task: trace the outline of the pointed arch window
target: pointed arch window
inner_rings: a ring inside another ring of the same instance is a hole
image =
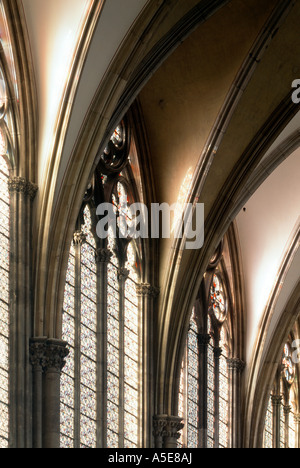
[[[297,369],[292,357],[292,344],[293,341],[292,336],[284,346],[280,365],[279,365],[273,389],[268,402],[268,406],[265,419],[264,437],[263,444],[264,448],[298,448],[299,429],[298,431],[299,421],[298,393],[299,395],[298,384]]]
[[[4,73],[0,67],[0,429],[0,448],[7,448],[9,444],[9,395],[10,391],[9,384],[9,349],[10,327],[10,315],[9,311],[10,307],[9,293],[10,285],[10,252],[11,250],[10,241],[10,175],[11,161],[13,158],[14,141],[11,135],[14,135],[12,120],[12,110],[8,98],[8,90]],[[5,22],[4,12],[1,6],[0,11],[0,22]]]
[[[140,282],[141,263],[138,243],[126,234],[131,221],[128,205],[134,202],[135,189],[130,165],[127,163],[129,154],[128,131],[124,121],[116,129],[103,153],[99,166],[87,191],[70,251],[66,283],[63,316],[63,339],[68,342],[71,352],[63,372],[61,387],[61,447],[135,448],[141,445],[141,364],[141,313],[137,293],[137,287]],[[104,202],[111,202],[117,223],[108,226],[106,239],[100,239],[96,234],[99,219],[96,213],[98,205]]]
[[[61,385],[61,421],[62,445],[66,447],[76,446],[87,447],[96,447],[96,423],[97,417],[96,410],[97,390],[96,386],[97,374],[97,277],[95,251],[96,245],[92,232],[92,222],[90,209],[87,205],[84,210],[84,223],[81,231],[75,232],[73,241],[70,249],[63,313],[63,338],[68,342],[70,349],[70,356],[62,374]]]
[[[230,448],[232,444],[233,434],[232,417],[237,402],[233,402],[233,385],[239,388],[238,379],[233,377],[241,372],[243,368],[241,360],[232,358],[233,351],[232,339],[233,335],[231,317],[232,302],[229,298],[228,288],[227,284],[225,262],[217,261],[205,274],[197,300],[192,313],[181,369],[179,391],[179,416],[183,418],[185,426],[182,432],[179,447],[198,448]],[[238,391],[234,392],[237,399]]]

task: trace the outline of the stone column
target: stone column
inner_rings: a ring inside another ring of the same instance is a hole
[[[155,416],[153,419],[153,432],[154,442],[155,448],[162,449],[164,445],[164,436],[166,428],[167,422],[167,415],[163,415],[159,416]]]
[[[288,405],[284,405],[283,408],[284,415],[285,421],[285,448],[289,448],[289,421],[291,410],[291,406]]]
[[[10,356],[10,399],[13,403],[10,408],[10,448],[32,448],[32,371],[30,363],[29,348],[28,344],[32,334],[32,250],[31,246],[32,236],[32,204],[37,191],[37,186],[21,177],[11,177],[8,181],[8,189],[10,193],[10,305],[10,328],[9,332]]]
[[[214,354],[215,376],[215,435],[214,446],[215,448],[219,448],[219,432],[220,434],[219,428],[220,410],[219,406],[220,394],[220,358],[222,354],[222,348],[218,347],[214,347]]]
[[[211,336],[208,334],[198,334],[199,356],[199,401],[200,405],[199,426],[199,431],[200,435],[199,446],[202,448],[207,448],[207,362],[208,346],[211,340]]]
[[[107,447],[107,288],[108,276],[107,272],[108,264],[112,256],[111,251],[105,248],[101,248],[96,251],[96,258],[98,282],[99,286],[98,291],[98,317],[97,332],[99,336],[97,351],[97,359],[99,367],[99,371],[97,374],[97,389],[99,389],[98,396],[97,415],[97,419],[99,422],[97,429],[97,448],[103,448]]]
[[[119,391],[119,448],[124,448],[124,419],[125,397],[124,391],[125,365],[125,345],[124,341],[125,311],[125,283],[129,276],[130,271],[125,268],[120,268],[118,273],[119,285],[119,335],[120,339],[119,344],[119,380],[120,384]]]
[[[141,446],[145,448],[152,448],[153,446],[151,413],[153,415],[154,401],[154,383],[153,379],[154,373],[154,361],[153,357],[154,353],[153,327],[154,301],[158,296],[160,292],[159,288],[152,287],[149,283],[142,283],[137,286],[137,293],[139,301],[139,309],[141,312],[141,329],[143,333],[141,338],[142,342],[142,365],[143,373],[142,377],[143,385],[142,403],[143,413],[143,421]]]
[[[76,230],[73,235],[73,241],[75,257],[75,280],[74,285],[75,289],[74,312],[75,317],[74,356],[74,448],[80,448],[80,395],[80,380],[81,338],[81,252],[83,244],[86,242],[86,235],[80,230]]]
[[[295,448],[300,448],[300,414],[295,414],[295,421],[296,433],[295,442],[296,440]]]
[[[281,395],[271,395],[271,399],[273,411],[273,448],[280,448],[280,411],[282,403],[282,399],[283,399]]]
[[[172,449],[177,449],[177,444],[180,437],[180,431],[183,429],[184,425],[182,422],[182,418],[173,416],[161,415],[159,416],[155,416],[153,420],[154,431],[153,433],[155,440],[155,448]]]
[[[43,448],[60,448],[60,382],[61,372],[65,364],[65,358],[68,356],[69,352],[66,347],[68,343],[58,340],[50,339],[46,342],[44,367],[43,388]]]
[[[33,430],[33,448],[38,449],[42,448],[42,433],[43,411],[43,403],[42,405],[43,397],[43,370],[45,363],[45,354],[46,344],[47,338],[42,337],[30,340],[30,360],[33,370],[33,412],[32,416]]]
[[[238,358],[228,359],[228,366],[231,385],[231,406],[230,425],[232,429],[231,432],[231,448],[236,449],[241,448],[242,444],[241,435],[241,377],[242,373],[245,368],[246,364],[242,360]]]

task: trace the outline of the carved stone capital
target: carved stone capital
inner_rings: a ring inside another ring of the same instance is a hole
[[[242,373],[246,366],[245,362],[238,358],[232,358],[227,360],[228,364],[229,370],[233,370],[239,373]]]
[[[284,415],[289,415],[291,413],[292,407],[289,405],[285,406],[283,406],[283,409]]]
[[[280,406],[282,403],[283,397],[280,395],[271,395],[271,400],[273,407],[278,406]]]
[[[120,268],[118,271],[118,276],[119,280],[125,280],[129,277],[130,271],[128,269],[124,268]]]
[[[218,347],[215,347],[213,350],[213,351],[215,358],[220,358],[222,354],[222,348]]]
[[[45,352],[44,369],[46,373],[50,371],[53,372],[60,373],[65,365],[66,362],[65,359],[69,354],[69,350],[67,348],[67,343],[59,340],[48,340]]]
[[[153,417],[153,426],[154,430],[153,433],[154,437],[158,438],[159,437],[173,439],[178,440],[180,437],[180,432],[184,426],[182,418],[173,416],[162,415]]]
[[[35,338],[30,341],[30,362],[34,369],[35,370],[41,370],[44,368],[45,364],[45,359],[46,343],[47,339],[45,338]]]
[[[111,251],[109,249],[103,248],[99,248],[101,249],[97,249],[96,254],[96,262],[99,263],[103,263],[108,264],[110,260],[113,255]]]
[[[151,297],[155,298],[153,299],[157,298],[160,294],[160,287],[151,286]]]
[[[173,417],[173,416],[167,418],[167,423],[165,428],[164,437],[166,437],[177,440],[180,438],[180,431],[184,428],[183,419],[179,417]]]
[[[141,296],[145,296],[155,298],[160,294],[160,289],[156,287],[151,286],[149,283],[142,283],[137,285],[137,295]]]
[[[73,241],[74,245],[83,245],[86,241],[86,235],[81,231],[75,231],[73,235]]]
[[[31,182],[27,182],[27,193],[32,201],[33,200],[34,200],[36,195],[38,191],[38,186],[35,184]]]
[[[211,340],[211,335],[207,334],[199,334],[198,337],[198,342],[199,346],[203,347],[207,347],[209,344]]]
[[[63,341],[41,337],[42,338],[33,338],[30,342],[30,361],[35,371],[40,370],[46,372],[50,370],[57,372],[61,372],[65,364],[65,359],[68,355],[69,351],[67,348],[67,343]]]
[[[38,186],[22,177],[10,177],[8,181],[8,189],[10,193],[23,193],[24,195],[28,195],[31,199],[32,200],[34,199],[38,190]]]
[[[162,415],[160,416],[154,416],[153,421],[153,436],[157,438],[158,437],[163,437],[167,424],[167,415]]]
[[[147,283],[139,283],[141,284],[137,284],[136,289],[138,297],[139,296],[150,296],[151,289],[151,285]]]
[[[294,417],[295,422],[299,424],[300,424],[300,414],[295,414]]]

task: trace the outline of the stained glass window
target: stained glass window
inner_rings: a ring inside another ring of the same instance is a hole
[[[108,267],[108,288],[107,295],[108,299],[107,326],[108,348],[107,352],[108,364],[108,412],[107,423],[108,427],[107,442],[109,448],[124,446],[124,448],[134,448],[139,447],[140,411],[140,319],[137,292],[138,279],[136,254],[133,241],[123,243],[115,238],[114,233],[110,229],[108,239],[108,246],[112,255]],[[118,219],[118,232],[122,231],[122,239],[131,221],[128,205],[128,196],[125,186],[119,181],[112,199]],[[126,252],[124,265],[117,257],[117,253],[120,249]]]
[[[215,363],[213,346],[209,342],[207,352],[207,448],[214,448],[215,419]]]
[[[80,237],[75,238],[70,250],[65,290],[63,314],[63,339],[68,342],[70,354],[63,372],[61,380],[61,446],[66,447],[78,447],[96,448],[97,395],[97,275],[95,253],[96,246],[94,237],[91,232],[92,224],[90,210],[87,205],[84,211],[84,223]]]
[[[125,163],[126,149],[128,133],[123,122],[115,131],[102,157],[100,165],[95,173],[93,182],[89,185],[77,223],[80,228],[74,235],[74,241],[71,246],[66,280],[63,313],[63,339],[68,342],[70,353],[61,381],[61,447],[138,448],[141,443],[141,416],[142,406],[141,391],[142,387],[141,352],[141,314],[137,288],[140,279],[138,246],[130,237],[130,229],[131,217],[128,190],[128,180],[132,180],[132,176],[128,177],[128,168],[117,173],[116,168]],[[96,206],[103,202],[103,188],[109,183],[109,199],[117,219],[116,226],[109,226],[107,240],[94,237],[98,222]],[[107,170],[111,177],[105,175]]]
[[[10,220],[10,200],[8,188],[8,184],[9,172],[7,164],[3,157],[3,148],[1,148],[2,152],[0,155],[0,448],[8,448],[9,426],[9,360],[9,265],[10,247],[9,242]]]
[[[297,430],[296,429],[296,420],[295,415],[292,409],[289,415],[289,424],[288,428],[289,436],[289,447],[290,449],[294,449],[297,448],[296,441]]]
[[[220,415],[219,424],[219,443],[221,448],[228,448],[229,432],[229,381],[228,360],[227,362],[228,356],[227,339],[225,334],[225,330],[226,329],[222,328],[221,335],[221,346],[222,352],[219,364],[220,368],[219,379],[219,417]]]
[[[283,349],[282,360],[278,367],[278,371],[274,386],[273,392],[270,399],[265,419],[264,438],[263,444],[264,448],[298,448],[297,425],[295,415],[297,412],[297,399],[298,389],[296,375],[296,367],[293,361],[292,356],[291,345],[287,342]]]
[[[73,242],[70,249],[64,298],[63,315],[63,339],[68,342],[70,353],[63,371],[61,378],[61,446],[67,448],[72,448],[74,445],[74,440],[75,436],[74,432],[75,412],[75,332],[76,322],[75,299],[75,250]]]
[[[179,441],[179,447],[200,448],[229,448],[230,432],[229,416],[230,408],[230,382],[228,364],[228,359],[230,355],[230,344],[227,331],[228,325],[227,320],[227,302],[225,290],[219,275],[214,273],[209,291],[210,302],[206,315],[206,323],[200,312],[201,308],[195,306],[192,313],[181,370],[179,396],[179,416],[184,419],[185,427]]]
[[[107,290],[107,358],[108,362],[107,367],[107,444],[108,448],[119,448],[119,422],[120,380],[120,320],[119,281],[118,272],[119,262],[116,253],[115,237],[110,229],[108,240],[108,246],[112,254],[110,263],[108,265],[107,275],[108,279]]]
[[[140,354],[139,331],[140,326],[139,321],[137,287],[137,283],[138,279],[136,271],[136,259],[132,241],[128,246],[127,255],[127,259],[126,266],[129,272],[128,278],[125,283],[125,300],[124,323],[124,346],[125,354],[124,377],[124,393],[125,397],[124,414],[124,426],[125,448],[133,448],[138,447],[139,437],[139,365]]]
[[[92,227],[91,213],[88,205],[84,211],[84,224],[82,230],[86,237],[81,247],[81,299],[80,322],[80,393],[80,439],[82,447],[96,448],[97,392],[97,388],[96,384],[97,380],[97,279],[96,256],[96,245],[95,240],[91,231]]]
[[[273,411],[272,400],[270,396],[268,403],[268,406],[266,416],[265,426],[264,437],[264,447],[268,449],[274,448],[273,447]]]

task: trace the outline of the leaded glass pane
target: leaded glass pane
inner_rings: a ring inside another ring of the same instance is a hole
[[[273,410],[271,396],[269,399],[268,405],[265,422],[264,443],[264,448],[268,449],[272,449],[273,447]]]
[[[9,401],[9,346],[9,259],[10,251],[9,240],[10,218],[9,197],[8,184],[9,170],[4,158],[0,155],[0,390],[0,444],[1,448],[7,448],[8,444],[9,430],[8,431],[9,421],[8,415]]]
[[[80,370],[81,374],[80,385],[80,439],[83,446],[93,448],[96,446],[97,394],[97,299],[97,273],[96,263],[95,240],[92,234],[92,218],[90,209],[87,205],[84,211],[84,219],[85,223],[81,230],[86,236],[86,240],[81,247],[81,263],[80,267],[81,271],[81,306],[80,315],[81,319],[80,332]]]
[[[282,404],[280,406],[280,448],[284,449],[285,447],[285,421],[284,408]]]
[[[229,379],[227,359],[223,353],[220,359],[220,363],[219,386],[219,411],[220,417],[219,426],[219,430],[220,446],[223,448],[228,448],[229,428],[229,424],[228,420],[229,414]]]
[[[89,418],[82,414],[81,416],[80,429],[80,438],[81,448],[96,448],[95,433],[96,435],[96,421]]]
[[[207,438],[208,438],[207,442],[209,447],[214,447],[214,430],[215,398],[215,374],[214,355],[213,348],[209,343],[208,347],[207,364],[207,425]]]
[[[125,412],[125,436],[127,447],[137,447],[138,441],[138,413],[139,403],[138,398],[139,394],[138,390],[139,382],[139,324],[138,301],[136,289],[136,282],[137,277],[135,271],[135,252],[131,242],[128,247],[127,252],[127,258],[126,267],[129,271],[129,276],[125,283],[125,287],[124,334],[125,352],[124,371],[125,397],[125,402],[124,406]]]
[[[61,442],[61,447],[66,448],[73,448],[74,444],[74,428],[75,406],[75,379],[74,357],[75,339],[75,250],[72,243],[70,250],[65,288],[63,311],[63,320],[62,337],[69,345],[69,349],[70,353],[67,360],[61,376],[61,397],[60,420]]]
[[[294,449],[297,448],[296,445],[296,424],[295,417],[294,413],[291,412],[289,416],[289,447],[290,449]]]
[[[186,351],[182,363],[180,377],[179,395],[178,402],[178,416],[185,420],[186,416],[186,392],[187,394],[186,387],[186,376],[187,372],[186,363]],[[178,441],[178,448],[184,448],[186,440],[186,424],[180,434],[180,438]]]

